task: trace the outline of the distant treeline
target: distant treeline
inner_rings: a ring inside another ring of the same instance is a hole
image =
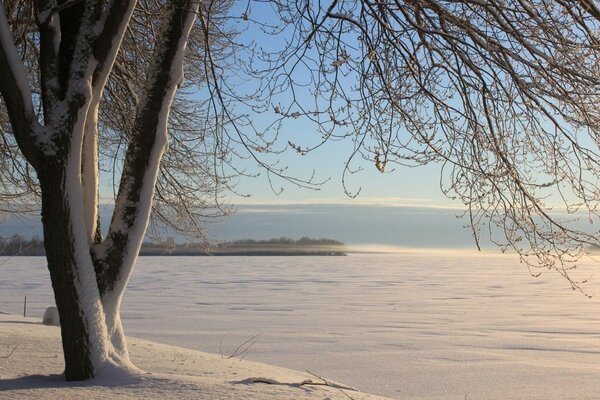
[[[247,239],[222,242],[215,244],[176,244],[171,240],[161,243],[145,242],[142,246],[140,255],[147,256],[183,255],[206,256],[214,255],[218,256],[239,255],[329,255],[334,256],[345,255],[345,247],[344,243],[331,239],[324,238],[316,239],[305,237],[296,240],[286,237],[274,238],[276,239],[262,240]],[[0,237],[0,256],[45,256],[44,241],[38,238],[26,239],[18,234],[7,238]]]
[[[324,238],[316,239],[305,237],[296,240],[286,237],[277,238],[266,240],[260,240],[246,239],[224,242],[223,243],[224,247],[245,246],[266,246],[277,245],[302,247],[311,246],[344,246],[344,243],[331,239]]]
[[[246,255],[252,256],[285,255],[322,255],[333,256],[346,255],[344,243],[331,239],[324,238],[316,239],[305,237],[296,240],[286,237],[275,238],[277,239],[261,240],[246,239],[240,240],[228,241],[210,245],[203,244],[181,245],[176,245],[169,247],[159,244],[149,243],[145,243],[142,249],[141,255],[206,255],[223,256]]]
[[[41,256],[45,255],[43,240],[36,237],[28,240],[19,235],[15,235],[10,237],[0,237],[0,256],[12,256],[16,255],[33,256]]]

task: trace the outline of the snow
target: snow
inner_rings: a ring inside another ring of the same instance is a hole
[[[42,319],[42,323],[46,325],[60,326],[60,320],[58,311],[57,307],[52,306],[47,308]]]
[[[525,267],[512,256],[488,255],[481,256],[438,253],[383,255],[352,255],[348,257],[141,257],[125,294],[121,311],[125,332],[129,335],[217,354],[231,355],[240,344],[258,334],[250,343],[246,359],[304,371],[345,383],[362,391],[408,400],[469,399],[576,400],[597,399],[600,388],[600,296],[589,299],[569,289],[569,284],[555,274],[545,273],[539,278],[530,278]],[[39,321],[46,307],[54,304],[43,258],[16,257],[0,266],[0,309],[16,313],[22,312],[23,296],[27,295],[30,312]],[[591,262],[581,267],[580,276],[592,279],[587,291],[596,295],[600,282]],[[254,370],[235,379],[266,378],[289,383],[293,381]],[[146,371],[160,372],[148,363],[139,363],[131,341],[132,361]],[[0,356],[7,354],[9,344],[0,331]],[[171,352],[169,359],[182,362],[184,357]],[[302,379],[316,379],[311,375]]]
[[[37,20],[38,24],[43,25],[47,23],[48,23],[50,17],[53,17],[55,11],[52,6],[38,12]]]
[[[138,254],[148,226],[159,168],[163,155],[167,148],[167,130],[169,111],[177,88],[183,79],[183,58],[189,34],[194,22],[199,3],[195,3],[193,11],[187,14],[182,34],[177,45],[177,51],[170,70],[170,80],[164,96],[158,118],[155,135],[156,135],[140,191],[139,202],[136,208],[136,218],[129,234],[129,239],[122,262],[119,276],[112,291],[104,295],[102,300],[104,307],[109,334],[117,351],[126,357],[126,352],[120,318],[121,297],[135,266]],[[124,230],[123,215],[128,197],[129,190],[122,190],[117,201],[115,215],[110,230]],[[158,72],[153,69],[160,68],[160,57],[157,57],[149,73],[148,88],[153,86],[152,78]]]
[[[81,176],[81,165],[85,123],[89,106],[92,100],[91,91],[91,75],[86,81],[80,83],[88,85],[86,105],[79,109],[71,140],[67,162],[65,183],[66,202],[69,206],[74,252],[74,278],[84,322],[89,333],[91,359],[95,371],[99,370],[108,359],[109,339],[105,333],[106,322],[97,284],[95,271],[89,251],[89,245],[85,218],[84,197]]]
[[[98,104],[99,100],[94,94],[88,110],[85,122],[83,142],[81,151],[82,157],[81,163],[82,163],[81,181],[83,196],[83,203],[84,219],[87,231],[88,244],[92,244],[94,236],[96,231],[98,215],[98,184],[99,180],[98,157],[98,133],[97,129],[98,123]]]
[[[2,398],[19,399],[43,398],[47,400],[114,399],[202,399],[206,400],[247,399],[263,400],[300,399],[339,399],[376,400],[382,398],[357,392],[344,385],[324,380],[308,374],[237,359],[227,359],[220,356],[128,337],[131,348],[131,355],[136,364],[149,372],[137,374],[125,374],[110,368],[104,369],[91,381],[66,383],[59,374],[63,365],[58,328],[40,325],[38,320],[0,313],[0,358],[0,390]]]
[[[135,1],[129,1],[128,6],[121,20],[118,28],[111,40],[111,46],[92,89],[92,100],[88,112],[85,125],[85,133],[83,145],[83,166],[82,181],[84,196],[84,201],[85,219],[88,232],[88,239],[91,244],[96,228],[98,213],[98,207],[97,203],[98,197],[98,139],[98,108],[109,74],[113,67],[117,55],[117,51],[121,44],[125,30],[128,24],[134,8]],[[106,12],[99,24],[100,29],[106,22]]]

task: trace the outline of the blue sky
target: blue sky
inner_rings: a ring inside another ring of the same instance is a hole
[[[341,182],[344,154],[327,146],[303,157],[289,152],[290,172],[298,174],[315,169],[319,178],[332,178],[317,190],[302,189],[288,183],[277,181],[285,188],[280,195],[274,194],[264,174],[256,178],[241,178],[237,189],[251,197],[242,197],[231,194],[227,200],[229,204],[235,204],[236,212],[225,220],[207,225],[209,237],[215,240],[231,240],[248,238],[263,239],[285,236],[295,238],[306,236],[317,238],[325,237],[339,240],[354,246],[369,244],[415,248],[459,248],[475,250],[475,246],[470,230],[465,228],[466,220],[457,217],[464,210],[461,204],[447,199],[439,190],[439,166],[435,165],[413,168],[399,168],[393,172],[382,174],[373,166],[366,163],[363,171],[351,177],[349,190],[361,189],[360,195],[354,199],[345,195]],[[36,216],[19,220],[12,219],[0,221],[0,235],[20,233],[26,236],[41,236],[41,226]],[[110,207],[103,207],[101,225],[107,226],[110,218]],[[111,194],[105,190],[105,198]]]
[[[273,179],[275,190],[284,189],[278,196],[274,193],[264,171],[257,168],[248,160],[241,160],[237,165],[261,174],[258,178],[241,178],[236,188],[238,192],[250,197],[242,197],[231,194],[226,201],[237,206],[237,212],[225,221],[211,225],[209,231],[213,239],[268,238],[282,236],[298,237],[302,236],[327,237],[354,244],[368,243],[412,247],[474,247],[469,230],[462,227],[466,222],[455,217],[461,213],[461,205],[446,198],[439,189],[440,167],[436,165],[413,168],[392,166],[385,174],[380,173],[372,162],[355,159],[354,168],[361,168],[360,172],[346,176],[346,188],[353,194],[360,190],[359,197],[351,198],[345,194],[342,179],[345,164],[354,147],[350,140],[330,142],[304,156],[290,150],[281,155],[281,164],[287,167],[286,173],[293,177],[308,178],[314,173],[316,181],[328,181],[316,190],[302,189],[280,179]],[[316,126],[302,119],[288,119],[280,131],[279,148],[289,140],[305,146],[316,143],[321,139]],[[10,220],[0,224],[0,234],[23,233],[28,236],[41,233],[37,217],[23,221]],[[250,26],[243,34],[244,41],[255,41],[274,49],[281,44],[268,35],[268,41],[259,30]],[[251,117],[255,126],[266,126],[277,116],[271,108],[261,113],[253,113]],[[112,190],[104,176],[100,193],[103,199],[112,199]],[[252,91],[254,84],[244,83],[242,78],[237,87],[241,90]],[[306,93],[297,93],[302,101],[310,105],[311,97]],[[255,4],[254,13],[268,12]],[[103,215],[105,227],[111,216]]]
[[[352,194],[360,190],[360,195],[356,200],[345,195],[342,180],[345,165],[355,146],[349,136],[343,140],[330,141],[307,155],[301,155],[291,149],[280,156],[265,156],[267,160],[280,159],[288,175],[302,179],[315,174],[315,181],[327,180],[327,183],[314,190],[301,189],[278,179],[273,180],[275,190],[284,189],[279,196],[274,194],[265,172],[252,166],[251,160],[244,161],[241,166],[261,175],[258,179],[241,179],[236,189],[241,193],[251,195],[247,198],[231,196],[228,201],[237,204],[272,204],[323,203],[353,205],[398,202],[397,198],[427,206],[440,207],[456,207],[461,206],[449,200],[439,191],[440,166],[436,165],[414,168],[388,166],[385,174],[380,173],[373,162],[363,161],[359,155],[353,159],[352,168],[362,170],[355,174],[346,174],[346,187]],[[278,21],[279,17],[272,3],[236,3],[230,15],[241,15],[248,10],[250,20],[232,19],[232,25],[242,33],[235,39],[250,48],[252,43],[256,45],[254,54],[263,50],[276,52],[285,48],[293,30],[290,24],[283,33],[275,35],[263,32],[252,20],[272,22]],[[281,149],[290,141],[296,144],[309,147],[320,142],[321,136],[317,125],[303,118],[284,120],[280,130],[276,148]],[[248,112],[254,126],[260,130],[270,125],[278,116],[274,111],[274,106],[280,106],[285,110],[293,94],[289,90],[274,97],[270,106],[260,112],[238,105],[236,112]],[[310,68],[299,65],[293,76],[297,81],[293,95],[305,109],[315,108],[314,87],[308,78]],[[241,75],[233,74],[229,83],[237,90],[253,94],[259,84],[242,73]],[[346,76],[340,74],[338,78],[348,92],[353,92],[355,74],[350,73]],[[349,128],[337,127],[336,134],[355,133]],[[267,66],[258,60],[254,60],[254,66]],[[308,55],[317,56],[313,48],[307,50]],[[289,112],[300,111],[295,105]],[[346,40],[355,40],[356,36],[350,36]],[[316,108],[322,109],[323,103]]]
[[[456,210],[447,208],[436,208],[404,205],[400,206],[373,204],[348,204],[332,203],[320,204],[314,203],[308,204],[299,203],[293,204],[246,205],[238,207],[237,212],[226,221],[209,227],[210,235],[216,239],[237,239],[246,238],[267,239],[272,237],[291,236],[296,238],[304,236],[316,238],[324,237],[336,239],[353,246],[368,245],[380,245],[409,248],[475,248],[469,231],[462,228],[463,221],[456,218]]]
[[[208,227],[211,238],[224,240],[248,238],[263,239],[282,236],[298,238],[302,236],[327,237],[353,244],[379,244],[410,247],[448,247],[475,248],[469,230],[462,227],[466,221],[455,218],[462,210],[461,205],[446,198],[439,189],[440,165],[431,165],[414,168],[389,166],[387,173],[380,173],[373,163],[356,158],[353,167],[362,171],[346,176],[346,188],[353,194],[360,190],[359,197],[351,198],[345,194],[342,179],[344,167],[353,149],[351,140],[329,142],[304,156],[290,149],[280,156],[265,156],[271,160],[279,157],[288,175],[303,179],[315,174],[315,181],[327,181],[316,190],[303,189],[277,178],[273,180],[274,190],[284,189],[279,195],[274,193],[264,170],[260,170],[249,160],[239,160],[237,166],[261,175],[256,178],[240,178],[236,187],[237,192],[250,196],[243,197],[230,194],[225,201],[236,206],[237,212],[225,221],[213,224]],[[284,147],[288,140],[304,146],[320,142],[320,135],[316,126],[303,119],[287,119],[281,127],[278,148]],[[35,217],[23,223],[16,221],[0,223],[0,235],[21,232],[27,235],[40,235],[41,230]],[[250,117],[257,127],[268,126],[277,116],[271,107],[261,113],[253,112]],[[272,39],[260,40],[265,35],[251,28],[244,33],[244,40],[265,43],[273,48],[279,45]],[[101,194],[104,201],[113,197],[107,176],[103,176]],[[232,81],[239,90],[252,91],[254,84]],[[308,105],[313,99],[306,93],[297,93]],[[106,226],[111,216],[104,214],[102,224]],[[286,102],[283,95],[279,100]]]
[[[256,178],[240,178],[235,190],[249,197],[228,195],[225,202],[237,206],[237,213],[225,221],[211,225],[209,231],[213,239],[268,238],[282,236],[298,237],[303,236],[328,237],[354,244],[368,243],[410,247],[450,247],[475,248],[474,242],[464,220],[456,218],[463,211],[463,205],[445,197],[440,191],[440,166],[436,164],[413,168],[389,165],[385,174],[380,173],[372,162],[356,157],[351,167],[362,170],[355,174],[346,175],[346,186],[342,186],[342,176],[346,162],[353,149],[351,137],[341,141],[331,141],[307,155],[301,155],[291,149],[280,155],[266,155],[267,160],[281,159],[281,166],[285,166],[287,175],[304,180],[314,174],[316,181],[326,181],[315,190],[303,189],[281,179],[268,180],[264,170],[258,169],[251,159],[239,160],[236,165],[250,173],[261,174]],[[285,147],[288,140],[303,146],[319,143],[321,137],[317,126],[301,118],[297,119],[290,118],[284,122],[279,132],[278,148]],[[259,111],[238,105],[236,112],[249,114],[249,118],[259,131],[279,117],[273,107],[290,103],[290,92],[284,92],[274,98],[269,106]],[[254,42],[273,51],[285,44],[281,39],[263,33],[239,17],[235,23],[245,29],[240,35],[240,40],[247,43]],[[40,234],[39,222],[35,216],[24,222],[11,219],[0,223],[0,236],[20,232],[30,236]],[[241,73],[227,83],[244,94],[251,94],[258,84]],[[297,99],[309,108],[314,101],[311,95],[311,86],[307,85],[296,92]],[[251,16],[267,17],[273,3],[253,4]],[[112,197],[112,189],[104,176],[102,181],[101,196],[105,202]],[[351,90],[353,75],[349,73],[341,82]],[[352,193],[361,192],[357,199],[346,196],[344,188]],[[303,77],[300,69],[295,76],[304,84]],[[104,215],[103,226],[107,224],[110,215]],[[401,126],[398,135],[408,135]],[[202,96],[200,90],[193,95]],[[245,3],[235,3],[244,8]],[[298,111],[293,107],[289,112]]]
[[[319,177],[332,178],[317,191],[298,188],[290,184],[283,184],[284,191],[277,196],[273,193],[265,177],[241,180],[238,189],[252,196],[246,198],[230,197],[230,201],[238,206],[236,213],[225,221],[209,226],[209,232],[214,239],[236,239],[247,238],[266,239],[271,237],[288,236],[297,238],[302,236],[334,238],[349,244],[376,244],[405,247],[462,248],[475,248],[470,230],[463,227],[467,221],[456,217],[465,209],[461,204],[448,199],[441,193],[439,186],[439,165],[414,168],[400,168],[390,173],[382,174],[372,165],[364,164],[364,170],[352,177],[348,188],[353,191],[362,189],[358,197],[351,198],[344,194],[341,178],[343,167],[342,154],[319,150],[308,159],[294,162],[294,167],[301,172],[315,167]]]
[[[428,199],[418,199],[410,200],[394,198],[372,199],[378,202],[370,203],[365,199],[351,203],[331,202],[320,203],[313,200],[307,202],[255,204],[237,205],[235,213],[222,221],[207,225],[209,237],[214,240],[232,240],[248,238],[265,239],[285,236],[295,238],[306,236],[316,238],[324,237],[339,240],[352,246],[369,245],[379,245],[408,248],[458,248],[476,250],[470,231],[464,227],[466,220],[457,218],[460,211],[453,207],[426,206]],[[0,222],[0,234],[4,235],[21,234],[27,237],[37,236],[41,238],[41,226],[37,217],[33,216],[26,219],[5,219]],[[101,223],[106,226],[110,217],[110,211],[105,207]]]

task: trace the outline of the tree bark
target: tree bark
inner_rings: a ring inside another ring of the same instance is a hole
[[[18,57],[12,39],[5,35],[0,44],[0,70],[7,79],[0,79],[0,92],[7,101],[9,116],[20,148],[37,172],[42,194],[42,217],[46,255],[60,320],[66,380],[83,380],[96,376],[100,369],[110,365],[134,371],[129,359],[119,312],[122,294],[133,269],[148,224],[156,179],[162,156],[167,146],[167,124],[169,111],[175,92],[183,77],[183,53],[200,3],[194,0],[170,1],[162,23],[162,36],[150,64],[144,100],[139,107],[127,153],[118,197],[107,241],[96,235],[98,192],[97,138],[97,108],[135,2],[112,0],[102,19],[103,2],[78,2],[45,20],[38,21],[43,49],[40,60],[44,62],[41,75],[44,127],[39,125],[33,108],[23,64]],[[0,28],[8,30],[8,22],[0,5]],[[49,3],[42,2],[39,8],[49,12]],[[105,26],[99,34],[94,27],[99,22]]]
[[[69,206],[65,197],[65,175],[60,166],[55,166],[40,172],[40,178],[42,194],[42,218],[44,230],[44,242],[54,295],[60,318],[62,342],[65,360],[65,369],[64,373],[67,380],[83,380],[93,377],[95,373],[90,346],[91,342],[89,328],[80,301],[80,294],[77,287],[76,271],[78,267],[75,257],[74,235],[71,223]]]
[[[122,295],[133,270],[149,221],[158,171],[162,157],[167,147],[167,120],[174,95],[183,78],[183,54],[199,5],[196,1],[187,0],[170,4],[162,23],[162,42],[157,44],[149,70],[143,101],[139,105],[124,163],[119,191],[107,237],[103,242],[95,246],[93,252],[97,281],[105,312],[108,335],[112,348],[125,364],[129,361],[124,334],[119,313]]]

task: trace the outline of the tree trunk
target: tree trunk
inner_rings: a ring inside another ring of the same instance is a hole
[[[2,5],[0,5],[0,88],[19,148],[37,172],[42,194],[42,217],[47,261],[61,324],[61,331],[65,360],[65,379],[82,380],[96,376],[102,368],[109,367],[136,371],[129,361],[119,310],[122,296],[134,266],[148,223],[160,161],[166,148],[169,110],[176,90],[183,80],[183,58],[189,34],[199,9],[199,2],[195,0],[166,1],[160,28],[161,36],[149,61],[145,95],[136,110],[134,127],[130,137],[118,196],[108,238],[103,241],[97,227],[98,185],[98,105],[136,1],[115,0],[110,2],[75,2],[56,11],[50,2],[41,2],[38,6],[40,85],[35,104],[42,100],[44,125],[39,123],[40,117],[34,109],[25,66],[10,34],[10,27]]]
[[[65,165],[47,165],[39,174],[42,192],[42,218],[44,230],[44,241],[48,266],[55,298],[60,317],[62,341],[65,360],[65,379],[70,380],[83,380],[95,376],[102,353],[106,354],[106,342],[98,339],[104,336],[102,310],[93,306],[95,300],[89,296],[89,285],[83,277],[85,273],[85,267],[78,258],[77,240],[84,240],[87,244],[87,238],[76,238],[72,215],[73,212],[67,189],[67,171]]]

